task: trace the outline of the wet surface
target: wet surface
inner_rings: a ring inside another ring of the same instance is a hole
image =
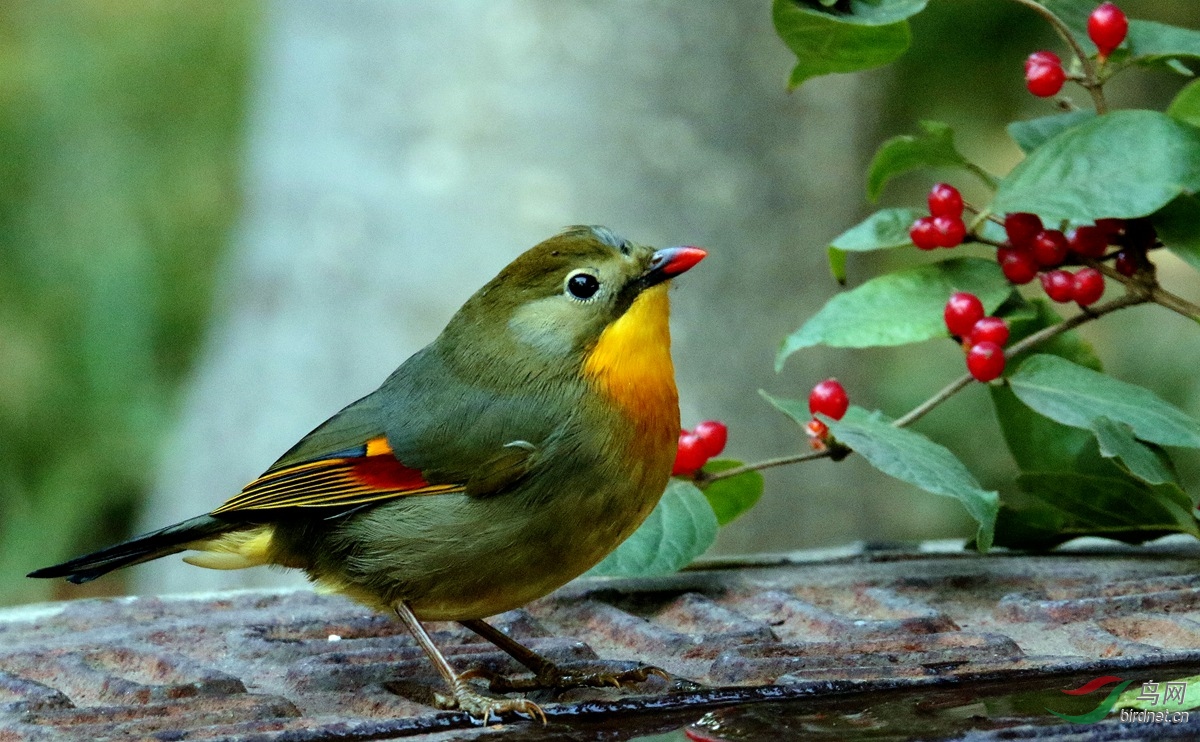
[[[858,550],[835,555],[799,554],[759,564],[727,564],[656,579],[581,581],[492,623],[560,664],[618,671],[645,661],[671,674],[629,687],[530,693],[551,719],[545,727],[515,718],[502,727],[481,728],[461,713],[437,709],[435,694],[445,691],[428,661],[398,623],[339,598],[303,592],[77,601],[0,612],[0,740],[93,740],[113,737],[190,740],[429,739],[629,739],[647,735],[725,739],[954,739],[1067,739],[1164,737],[1200,728],[1164,724],[1149,735],[1109,718],[1076,731],[1044,709],[1070,712],[1100,699],[1064,696],[1060,690],[1104,674],[1136,679],[1170,669],[1200,675],[1200,549],[1189,542],[1136,550],[1117,547],[1044,556]],[[523,671],[504,654],[456,624],[431,624],[431,635],[454,665],[513,675]]]

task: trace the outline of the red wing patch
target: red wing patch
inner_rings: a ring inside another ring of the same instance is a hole
[[[428,484],[418,470],[407,467],[396,459],[383,437],[367,442],[363,456],[340,456],[312,461],[269,472],[249,484],[237,495],[211,513],[217,515],[235,512],[298,508],[323,508],[356,506],[401,497],[430,495],[464,491],[464,486],[456,484]]]

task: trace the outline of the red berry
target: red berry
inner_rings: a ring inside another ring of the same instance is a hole
[[[676,457],[672,471],[672,475],[679,475],[690,476],[703,467],[709,458],[704,449],[704,445],[700,437],[685,430],[680,433]]]
[[[811,415],[823,414],[835,420],[840,420],[847,411],[849,404],[848,396],[844,388],[836,379],[830,378],[815,385],[809,396],[809,408]]]
[[[1124,41],[1128,30],[1128,21],[1125,15],[1117,6],[1110,2],[1104,2],[1093,11],[1088,20],[1087,29],[1089,37],[1097,47],[1100,57],[1106,57]]]
[[[1061,65],[1061,60],[1051,52],[1045,51],[1035,53],[1027,59],[1025,76],[1027,88],[1034,95],[1040,97],[1050,97],[1055,95],[1061,90],[1066,79],[1066,74]]]
[[[933,217],[933,226],[938,238],[938,246],[948,248],[952,248],[962,243],[966,235],[966,228],[963,220],[959,217],[945,215]]]
[[[938,183],[931,190],[928,197],[928,204],[931,215],[935,217],[940,216],[948,216],[961,218],[964,206],[962,197],[957,188],[945,183]]]
[[[985,316],[985,311],[981,302],[975,295],[965,292],[956,292],[950,296],[944,310],[944,318],[946,326],[952,335],[960,337],[966,337],[978,321]]]
[[[1045,292],[1053,301],[1063,303],[1071,301],[1074,297],[1074,278],[1072,274],[1063,270],[1053,270],[1042,274],[1041,281]]]
[[[934,225],[934,217],[923,217],[915,220],[909,231],[910,238],[916,247],[923,250],[931,250],[937,248],[941,240],[940,236]]]
[[[699,437],[705,453],[710,458],[719,455],[725,448],[728,436],[728,428],[723,422],[711,420],[698,423],[692,431],[695,436]]]
[[[1064,234],[1058,230],[1042,230],[1033,241],[1032,254],[1036,262],[1043,268],[1053,268],[1062,264],[1067,256],[1069,248],[1068,242]]]
[[[1125,222],[1123,219],[1109,218],[1103,218],[1095,220],[1095,224],[1104,234],[1109,244],[1115,244],[1117,239],[1120,237],[1125,227]]]
[[[1037,275],[1039,269],[1031,253],[1026,251],[1009,248],[1001,248],[997,253],[998,261],[1006,278],[1014,284],[1022,285],[1031,282]]]
[[[1147,250],[1153,247],[1157,241],[1157,233],[1152,223],[1147,218],[1131,219],[1125,224],[1124,233],[1124,244],[1129,247]]]
[[[1004,222],[1004,227],[1009,241],[1014,248],[1021,249],[1028,249],[1032,247],[1033,240],[1043,229],[1042,220],[1037,216],[1030,213],[1017,212],[1006,214]]]
[[[1081,226],[1069,232],[1068,239],[1069,246],[1072,251],[1084,257],[1091,258],[1099,258],[1103,256],[1106,250],[1108,242],[1108,237],[1105,231],[1097,226]]]
[[[1002,348],[1009,338],[1009,328],[1006,321],[998,317],[984,317],[974,325],[967,338],[968,345],[973,346],[981,342],[991,342]]]
[[[1025,62],[1025,69],[1028,73],[1033,67],[1042,66],[1061,66],[1061,58],[1054,52],[1047,50],[1041,50],[1033,53],[1028,56]]]
[[[1097,270],[1092,268],[1083,268],[1076,273],[1073,280],[1073,297],[1079,306],[1087,306],[1097,301],[1103,295],[1105,284],[1103,275]]]
[[[989,341],[982,341],[972,346],[968,352],[966,361],[968,370],[972,377],[981,382],[988,382],[1001,376],[1005,367],[1005,357],[1002,348],[996,343]]]
[[[1136,273],[1139,267],[1139,261],[1134,251],[1128,250],[1121,250],[1116,257],[1114,267],[1117,272],[1127,277],[1132,276]]]

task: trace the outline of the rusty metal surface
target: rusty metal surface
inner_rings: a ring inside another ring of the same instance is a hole
[[[1143,550],[1110,547],[1039,556],[858,550],[832,555],[798,554],[754,564],[720,563],[661,579],[581,581],[493,623],[556,661],[627,666],[640,661],[663,667],[675,680],[655,678],[626,690],[576,689],[559,696],[533,694],[552,719],[545,729],[520,720],[499,730],[474,727],[465,715],[433,707],[441,680],[398,622],[336,597],[301,592],[77,601],[0,611],[0,740],[137,738],[270,740],[422,738],[469,739],[485,736],[558,739],[610,738],[677,728],[717,706],[764,699],[834,697],[869,709],[876,694],[893,689],[1136,669],[1164,665],[1200,665],[1200,548],[1175,541]],[[519,673],[508,657],[455,624],[431,624],[435,640],[454,664]],[[614,715],[626,720],[620,727],[602,727]]]

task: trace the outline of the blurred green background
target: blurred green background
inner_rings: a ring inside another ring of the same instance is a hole
[[[0,603],[122,592],[120,576],[79,588],[23,579],[27,566],[44,564],[126,537],[149,489],[214,307],[214,281],[240,214],[239,187],[252,74],[269,15],[251,1],[192,3],[12,0],[0,5],[0,444]],[[961,149],[993,171],[1005,172],[1019,155],[1001,128],[1009,120],[1047,113],[1046,103],[1030,98],[1014,74],[1025,55],[1055,39],[1029,12],[1002,0],[937,0],[913,22],[914,46],[897,65],[861,76],[880,106],[857,159],[864,165],[880,140],[912,130],[921,117],[954,124]],[[1184,408],[1200,412],[1194,360],[1200,350],[1194,327],[1140,309],[1088,333],[1115,374],[1143,383]],[[962,361],[913,349],[839,353],[829,372],[854,379],[858,403],[899,413],[943,384]],[[966,535],[969,525],[954,503],[892,488],[883,479],[856,529],[826,529],[818,543],[774,535],[765,541],[797,548],[879,533],[884,537],[929,538]],[[929,416],[921,428],[962,455],[989,487],[1002,486],[1012,473],[982,394],[947,404],[948,413]],[[1112,85],[1117,104],[1161,107],[1181,85],[1181,78],[1134,72]],[[1198,4],[1126,0],[1128,14],[1200,28]],[[922,203],[930,178],[908,177],[889,187],[886,203]],[[895,255],[851,261],[852,282],[911,257]],[[1196,300],[1194,275],[1168,260],[1163,279]],[[761,537],[748,531],[723,548],[748,552]],[[1198,492],[1196,461],[1180,461],[1191,492]],[[769,14],[769,2],[738,4],[736,13]],[[775,450],[734,452],[746,458],[773,456],[793,444],[786,441]],[[746,404],[759,404],[754,388],[738,389]],[[788,67],[780,64],[778,94],[783,97]],[[812,289],[819,298],[833,293],[830,283]],[[862,171],[844,173],[858,188]],[[800,246],[821,253],[824,243]],[[760,349],[768,363],[775,347]]]
[[[124,536],[146,493],[184,376],[192,363],[211,308],[214,270],[238,211],[238,179],[248,67],[258,14],[252,3],[72,2],[12,1],[0,4],[0,438],[0,599],[47,594],[43,585],[33,594],[17,573],[25,555],[42,552],[49,559]]]

